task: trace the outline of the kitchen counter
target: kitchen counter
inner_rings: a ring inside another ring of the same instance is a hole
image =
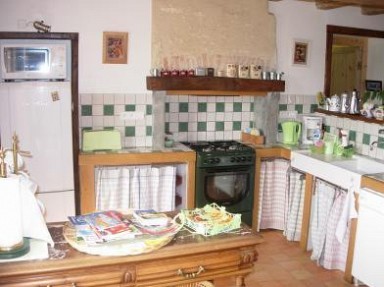
[[[383,193],[384,193],[384,173],[379,173],[375,174],[367,174],[362,177],[361,184],[361,188],[369,188],[378,192]]]
[[[195,194],[194,195],[195,186],[195,171],[196,155],[194,151],[180,143],[176,143],[173,148],[152,149],[154,148],[140,148],[124,149],[116,151],[105,151],[83,152],[79,154],[80,193],[80,213],[87,213],[95,211],[96,204],[95,197],[95,167],[100,166],[114,166],[152,164],[187,164],[187,176],[186,189],[187,191],[186,208],[194,208]]]

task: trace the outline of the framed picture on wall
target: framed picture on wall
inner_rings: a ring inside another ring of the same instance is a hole
[[[382,81],[374,80],[366,80],[365,82],[367,92],[368,91],[382,91]]]
[[[128,33],[124,32],[103,32],[103,64],[127,64],[128,56],[127,58],[128,52]]]
[[[295,39],[293,42],[293,50],[292,54],[293,61],[293,65],[302,66],[308,66],[310,43],[308,40],[303,40]]]

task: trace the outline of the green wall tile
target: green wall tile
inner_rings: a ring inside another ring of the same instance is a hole
[[[279,104],[279,111],[287,111],[287,104]]]
[[[384,137],[379,137],[378,140],[378,148],[383,149],[384,149]]]
[[[241,122],[239,121],[234,121],[232,127],[233,130],[236,131],[240,131],[241,129]]]
[[[233,112],[242,112],[242,103],[238,103],[237,102],[233,103]]]
[[[199,132],[203,132],[207,131],[207,122],[198,122],[197,125],[197,131]]]
[[[146,105],[146,115],[152,115],[152,105]]]
[[[165,124],[165,131],[163,132],[168,133],[170,132],[170,124],[171,123],[167,122]]]
[[[81,108],[81,115],[84,116],[92,116],[92,105],[82,105]]]
[[[363,144],[368,145],[370,145],[370,134],[368,134],[364,133],[363,136]]]
[[[146,126],[146,136],[152,136],[152,126]]]
[[[356,131],[351,130],[350,129],[349,134],[348,136],[349,140],[354,141],[356,141]]]
[[[179,132],[188,132],[188,122],[179,122]]]
[[[198,103],[198,112],[207,112],[207,103]]]
[[[253,112],[255,111],[254,107],[254,103],[251,103],[250,106],[250,111]]]
[[[114,127],[112,126],[107,126],[103,127],[103,130],[114,130]]]
[[[224,103],[220,102],[221,103],[216,103],[216,112],[224,112],[224,107],[225,107]]]
[[[311,104],[310,107],[310,112],[312,113],[316,112],[315,111],[318,107],[318,105],[316,104]]]
[[[125,105],[125,111],[136,111],[136,105]]]
[[[125,129],[125,136],[128,137],[135,137],[135,127],[133,126],[126,126]]]
[[[103,114],[106,116],[110,116],[114,115],[114,105],[104,105],[103,108]]]
[[[303,105],[301,104],[296,104],[295,106],[295,110],[299,113],[297,114],[302,114],[303,112]]]
[[[325,131],[329,133],[331,129],[331,127],[327,125],[325,127]]]
[[[170,105],[171,104],[167,103],[165,105],[165,112],[168,113],[170,112]]]
[[[184,102],[180,102],[182,103],[179,103],[179,112],[182,113],[188,113],[189,109],[189,104]]]
[[[218,131],[224,131],[224,122],[216,122],[215,125],[215,130]]]

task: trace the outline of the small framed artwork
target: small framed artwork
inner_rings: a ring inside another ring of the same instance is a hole
[[[302,66],[307,66],[308,64],[309,54],[310,42],[307,40],[301,40],[295,39],[293,42],[293,65]]]
[[[124,32],[103,32],[103,64],[127,64],[128,56],[128,33]]]
[[[369,91],[382,91],[382,81],[374,80],[366,80],[365,82],[366,90]]]

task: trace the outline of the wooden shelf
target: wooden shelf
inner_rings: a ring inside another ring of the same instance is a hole
[[[247,95],[264,96],[269,92],[283,92],[285,89],[285,81],[269,80],[242,79],[240,78],[215,77],[201,76],[191,76],[189,77],[147,77],[147,89],[154,91],[166,91],[168,95]]]
[[[384,120],[380,120],[373,118],[367,118],[361,115],[357,114],[342,114],[344,113],[330,111],[318,108],[318,109],[315,110],[316,112],[328,115],[336,116],[342,118],[347,118],[355,120],[357,120],[369,123],[374,123],[382,125],[384,125]]]

